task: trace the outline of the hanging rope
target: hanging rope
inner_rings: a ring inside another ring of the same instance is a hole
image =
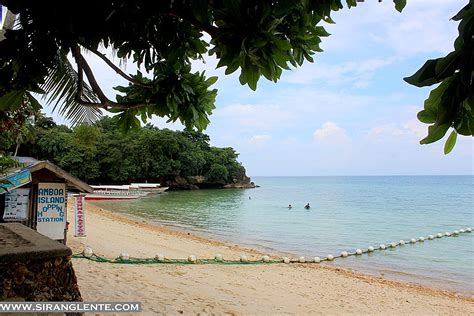
[[[224,260],[221,254],[217,254],[214,259],[198,259],[195,255],[191,255],[186,259],[170,259],[161,254],[156,255],[155,258],[139,258],[129,257],[128,253],[123,253],[118,257],[114,259],[110,259],[96,255],[90,247],[86,247],[82,253],[73,255],[73,258],[87,259],[92,261],[116,264],[219,264],[224,265],[251,264],[302,263],[319,263],[325,261],[331,261],[337,258],[344,258],[350,256],[355,256],[384,250],[388,248],[393,249],[406,244],[413,244],[446,237],[457,237],[458,235],[472,232],[472,228],[466,228],[451,232],[441,233],[434,235],[423,236],[418,238],[412,238],[408,240],[401,240],[398,242],[392,242],[387,245],[381,244],[376,247],[370,246],[366,249],[357,249],[352,252],[343,251],[338,255],[328,255],[322,258],[316,257],[309,259],[304,257],[294,258],[284,257],[280,259],[272,259],[268,256],[263,256],[261,260],[248,260],[247,256],[243,255],[239,260]]]

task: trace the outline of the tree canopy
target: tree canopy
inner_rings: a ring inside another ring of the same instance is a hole
[[[237,161],[238,155],[234,149],[229,147],[223,148],[210,146],[209,136],[195,131],[173,131],[166,129],[159,129],[150,125],[133,130],[125,134],[119,131],[116,118],[105,117],[93,125],[79,125],[72,129],[63,125],[57,125],[48,118],[40,115],[35,121],[27,123],[34,136],[23,143],[19,150],[19,155],[31,156],[41,160],[45,159],[51,161],[80,178],[93,183],[128,183],[136,181],[160,181],[173,180],[177,177],[185,178],[199,176],[206,178],[209,182],[224,184],[240,181],[245,178],[245,168]]]
[[[208,53],[218,58],[218,67],[224,67],[226,75],[240,70],[239,82],[255,90],[261,76],[276,82],[284,70],[300,66],[306,61],[312,62],[314,53],[322,51],[319,44],[328,34],[321,24],[332,23],[331,13],[343,8],[342,0],[280,0],[276,1],[254,0],[166,0],[160,1],[138,0],[94,1],[68,2],[55,0],[44,3],[32,0],[0,0],[1,4],[18,16],[18,26],[6,31],[0,45],[0,110],[17,110],[23,102],[39,107],[31,92],[42,93],[69,118],[99,117],[99,108],[116,113],[120,123],[125,129],[140,126],[137,116],[145,121],[154,114],[174,121],[179,120],[189,129],[204,130],[209,122],[209,115],[213,112],[217,90],[212,88],[217,78],[207,78],[203,72],[192,72],[190,63]],[[451,126],[461,135],[472,135],[474,130],[472,122],[473,90],[473,0],[454,18],[460,21],[460,35],[455,44],[456,52],[436,61],[430,61],[415,75],[406,80],[410,83],[421,86],[444,82],[432,93],[441,101],[427,101],[424,112],[418,116],[423,122],[434,123],[423,143],[439,140]],[[104,93],[85,57],[84,52],[95,54],[122,77],[129,81],[129,85],[114,87],[118,92],[114,101],[109,99]],[[146,73],[127,74],[105,56],[104,49],[111,49],[120,59],[129,60],[144,68]],[[401,12],[407,0],[393,0],[396,9]],[[360,0],[345,0],[348,8],[355,7]],[[70,64],[67,55],[72,54],[75,66]]]
[[[344,8],[341,0],[310,1],[281,0],[277,1],[253,0],[173,0],[153,1],[141,0],[93,1],[87,0],[79,2],[49,1],[48,5],[34,0],[0,0],[1,4],[18,16],[18,27],[5,31],[5,40],[0,42],[0,95],[4,96],[0,101],[1,110],[17,108],[27,92],[47,93],[48,101],[58,101],[63,110],[79,105],[118,112],[121,124],[125,127],[139,126],[138,115],[145,119],[153,114],[175,121],[179,119],[188,129],[194,127],[201,131],[207,126],[213,109],[217,91],[211,88],[217,77],[206,78],[205,73],[191,72],[191,61],[202,58],[205,53],[214,54],[219,61],[218,67],[225,67],[228,75],[240,68],[240,82],[255,90],[260,77],[275,81],[279,79],[283,70],[302,65],[305,60],[313,62],[313,54],[321,50],[319,46],[321,38],[329,35],[321,25],[322,21],[332,23],[331,12]],[[114,88],[119,92],[115,101],[108,99],[103,92],[84,56],[84,52],[95,54],[120,75],[129,81],[129,85]],[[105,48],[111,48],[119,58],[130,59],[149,73],[151,78],[145,77],[142,73],[126,74],[101,52]],[[401,10],[407,0],[394,0],[397,9]],[[66,57],[70,53],[73,57],[77,67],[70,65]],[[357,6],[357,0],[346,0],[348,7]]]
[[[460,22],[458,27],[459,35],[454,43],[454,50],[444,57],[427,61],[413,76],[405,78],[405,81],[419,87],[428,86],[439,84],[430,94],[424,105],[424,109],[418,113],[418,119],[424,123],[431,124],[428,129],[428,136],[421,140],[420,144],[427,144],[440,140],[452,126],[453,130],[446,142],[444,151],[447,155],[455,145],[457,134],[474,136],[474,9],[474,1],[470,0],[468,4],[456,15],[452,19]]]

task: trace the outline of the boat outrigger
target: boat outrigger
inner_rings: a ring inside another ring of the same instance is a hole
[[[161,187],[159,183],[133,183],[129,185],[90,185],[94,189],[93,193],[86,194],[85,199],[88,200],[124,200],[135,199],[146,196],[150,194],[156,194],[164,192],[169,187]]]

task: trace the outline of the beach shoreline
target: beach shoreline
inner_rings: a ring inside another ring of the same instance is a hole
[[[474,310],[474,296],[376,277],[329,264],[266,265],[252,266],[221,266],[185,265],[181,266],[159,265],[125,265],[98,263],[82,259],[72,259],[84,300],[141,300],[145,312],[178,314],[182,312],[195,313],[239,314],[284,313],[309,314],[327,312],[338,314],[356,313],[373,314],[389,314],[404,310],[413,314],[429,312],[430,308],[434,314],[448,314],[455,313],[468,314]],[[241,255],[246,255],[251,260],[261,259],[261,251],[208,238],[181,230],[146,222],[140,219],[102,209],[87,202],[86,225],[87,237],[74,237],[74,222],[72,206],[68,213],[70,225],[68,244],[76,254],[89,245],[97,255],[115,259],[121,252],[127,252],[131,257],[152,258],[159,252],[170,258],[186,258],[191,254],[199,258],[213,258],[218,252],[226,259],[238,260]],[[108,290],[102,290],[99,280],[107,284],[112,282],[113,286]],[[170,289],[169,297],[159,291],[164,287]],[[268,304],[255,304],[264,299]],[[293,295],[285,296],[290,288]],[[368,303],[379,300],[373,307]],[[244,284],[253,280],[250,287]],[[273,254],[276,259],[281,254]],[[253,292],[257,297],[248,295]],[[140,280],[138,285],[133,281]],[[204,293],[212,288],[210,293]],[[311,297],[319,299],[314,301]]]

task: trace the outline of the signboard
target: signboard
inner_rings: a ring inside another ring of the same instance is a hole
[[[7,11],[7,8],[2,6],[1,4],[0,6],[0,30],[4,29],[3,28],[3,24],[4,24]]]
[[[52,239],[65,239],[66,217],[66,188],[64,183],[39,183],[38,186],[37,209],[37,231],[42,234]]]
[[[79,194],[75,196],[75,236],[78,237],[84,237],[86,236],[85,227],[85,205],[84,201],[85,195],[81,194]]]
[[[2,180],[6,180],[5,183],[1,183],[0,186],[0,194],[1,194],[8,190],[9,191],[28,183],[31,182],[31,174],[29,170],[28,169],[24,169],[17,172],[2,179]]]
[[[3,220],[8,221],[20,221],[27,220],[28,216],[29,195],[30,189],[26,188],[18,188],[20,189],[11,190],[5,194],[5,211],[3,216]]]

